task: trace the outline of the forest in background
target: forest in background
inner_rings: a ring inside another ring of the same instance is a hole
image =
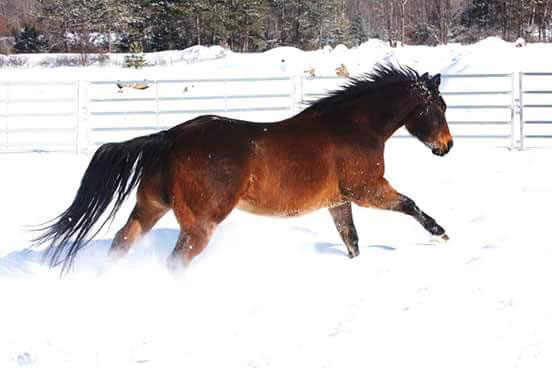
[[[260,51],[279,46],[292,46],[307,50],[340,44],[355,46],[371,38],[386,40],[393,46],[399,43],[415,45],[437,45],[451,42],[472,43],[489,36],[498,36],[511,42],[521,36],[528,41],[549,42],[552,38],[552,0],[0,0],[0,33],[4,36],[0,45],[2,53],[72,52],[88,53],[143,51],[147,52],[186,48],[195,45],[220,45],[234,51]]]

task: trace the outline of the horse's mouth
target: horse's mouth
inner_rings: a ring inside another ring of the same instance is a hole
[[[449,152],[445,152],[445,150],[439,149],[433,149],[432,152],[434,155],[441,156],[441,157],[446,155]]]
[[[427,143],[426,144],[432,151],[433,154],[441,157],[446,155],[451,149],[453,145],[453,141],[451,140],[445,145],[439,145],[439,146],[435,144]]]

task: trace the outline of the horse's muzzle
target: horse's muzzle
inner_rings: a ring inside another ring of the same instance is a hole
[[[453,145],[453,141],[451,138],[446,144],[432,147],[432,153],[439,156],[443,156],[445,155],[449,152]]]

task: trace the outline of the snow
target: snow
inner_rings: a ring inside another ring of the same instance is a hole
[[[38,264],[39,255],[22,253],[28,236],[23,227],[52,217],[69,203],[88,157],[66,154],[25,154],[0,156],[0,168],[11,175],[0,183],[4,254],[0,261],[1,288],[4,300],[0,317],[0,367],[18,367],[26,355],[35,367],[116,366],[167,366],[168,362],[198,367],[289,366],[319,367],[364,366],[392,367],[409,365],[433,367],[452,366],[544,367],[552,363],[552,301],[545,290],[551,276],[547,210],[552,204],[552,183],[546,170],[552,156],[552,150],[511,151],[459,142],[447,158],[437,158],[418,142],[399,140],[390,142],[386,158],[388,179],[401,191],[409,195],[445,227],[452,240],[446,244],[434,243],[414,220],[398,214],[354,207],[355,220],[360,234],[361,257],[349,260],[326,211],[287,220],[259,217],[236,211],[221,225],[208,248],[189,269],[184,280],[175,280],[165,273],[164,261],[177,237],[175,219],[168,215],[122,264],[98,280],[94,275],[102,268],[110,240],[131,209],[123,208],[114,225],[80,256],[71,279],[59,282],[56,273]]]
[[[38,54],[16,55],[16,57],[29,59],[28,66],[0,68],[0,77],[4,80],[72,80],[121,79],[144,80],[184,78],[191,76],[204,76],[221,77],[229,74],[255,76],[278,75],[300,75],[310,67],[314,67],[319,75],[335,75],[335,68],[344,62],[353,75],[363,74],[377,62],[392,62],[405,64],[425,72],[459,73],[508,72],[546,70],[552,53],[551,45],[535,43],[521,49],[515,47],[515,43],[509,43],[493,36],[473,45],[450,44],[436,47],[420,46],[407,46],[392,48],[384,41],[373,39],[369,40],[358,47],[349,49],[343,45],[338,45],[333,49],[326,47],[320,50],[305,51],[290,47],[279,47],[262,53],[252,54],[231,52],[219,46],[196,46],[183,50],[168,51],[146,54],[146,58],[151,66],[138,70],[123,68],[125,54],[108,54],[109,59],[102,65],[98,62],[88,67],[52,67],[53,58],[79,58],[79,54]],[[286,63],[286,68],[282,69],[280,64],[283,59]],[[7,57],[2,55],[5,64]]]
[[[133,203],[127,201],[112,224],[77,259],[75,272],[61,281],[58,272],[41,265],[41,250],[25,251],[32,235],[27,228],[52,218],[68,207],[91,155],[55,153],[22,153],[0,154],[0,221],[2,225],[0,255],[0,367],[243,367],[550,367],[552,363],[552,299],[547,291],[552,274],[549,235],[552,182],[549,169],[552,158],[552,147],[520,151],[508,150],[490,141],[457,140],[450,154],[440,159],[415,140],[391,139],[386,150],[386,177],[399,191],[411,197],[446,229],[451,241],[438,244],[411,218],[395,213],[355,207],[353,211],[360,238],[361,256],[350,261],[326,209],[292,219],[275,219],[234,211],[219,227],[209,245],[180,280],[168,274],[164,265],[178,234],[176,219],[169,213],[127,258],[100,276],[111,239],[126,220]],[[171,75],[178,71],[226,73],[240,77],[248,68],[251,73],[279,74],[281,59],[285,58],[289,73],[309,65],[329,71],[344,60],[351,72],[360,73],[379,60],[394,60],[432,72],[469,72],[491,70],[517,71],[521,67],[547,71],[545,61],[552,50],[551,46],[530,44],[520,50],[495,38],[473,46],[411,47],[392,49],[375,40],[342,54],[282,48],[261,54],[228,53],[225,57],[189,64],[185,61],[131,72],[116,67],[0,69],[1,80],[31,78],[71,80],[110,75],[120,79],[133,73],[139,80]]]
[[[109,60],[104,62],[105,66],[101,66],[99,62],[89,67],[51,67],[51,59],[57,57],[70,57],[79,58],[78,54],[70,55],[32,54],[16,56],[30,60],[26,67],[0,68],[1,80],[84,80],[107,79],[135,79],[140,80],[171,79],[193,75],[207,75],[217,77],[231,74],[242,75],[272,75],[276,74],[299,75],[311,66],[316,68],[318,75],[329,74],[333,75],[336,67],[344,63],[354,75],[366,72],[377,62],[389,61],[402,63],[430,73],[455,73],[517,71],[521,68],[546,69],[548,57],[552,54],[552,49],[546,44],[529,44],[520,51],[514,44],[495,38],[489,38],[474,45],[451,44],[437,47],[411,46],[392,48],[384,41],[373,39],[369,40],[358,47],[349,49],[343,45],[338,45],[333,49],[326,47],[321,50],[305,51],[290,47],[279,47],[262,53],[252,54],[231,52],[219,46],[195,46],[185,50],[169,51],[146,54],[146,58],[152,66],[139,70],[123,68],[125,54],[108,54]],[[280,66],[281,60],[286,60],[287,67],[283,72]],[[542,57],[534,57],[536,53]]]

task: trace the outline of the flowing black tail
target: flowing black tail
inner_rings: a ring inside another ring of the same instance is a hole
[[[166,130],[152,135],[136,138],[125,142],[104,144],[96,151],[82,179],[77,194],[69,208],[56,218],[38,230],[43,233],[34,239],[33,246],[49,243],[46,253],[51,267],[63,263],[61,274],[70,269],[78,252],[92,240],[108,221],[113,218],[124,201],[145,175],[149,176],[161,169],[168,156],[171,145],[170,135]],[[94,226],[114,199],[114,204],[108,215],[94,233],[90,234]]]

